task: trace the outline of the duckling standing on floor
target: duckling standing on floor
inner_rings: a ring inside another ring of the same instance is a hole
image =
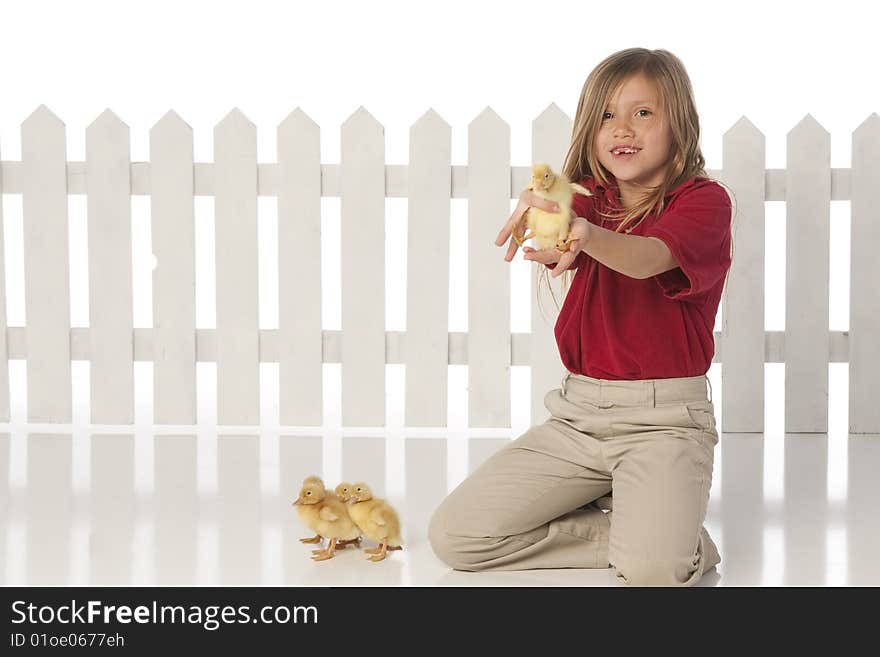
[[[293,506],[297,506],[298,515],[301,521],[310,529],[316,532],[316,536],[309,538],[300,538],[301,543],[320,543],[324,539],[317,531],[319,520],[318,512],[314,506],[310,504],[301,504],[300,501],[304,496],[308,499],[315,499],[316,489],[325,490],[323,482],[321,478],[313,475],[304,478],[298,501],[293,502]]]
[[[313,480],[302,487],[298,500],[293,504],[308,509],[305,514],[315,521],[318,536],[330,538],[330,542],[327,550],[314,550],[312,559],[318,561],[333,558],[338,540],[344,540],[347,544],[360,536],[360,532],[357,525],[350,518],[347,507],[336,495],[325,490],[323,486]]]
[[[347,504],[351,497],[353,485],[347,482],[341,482],[335,489],[335,494],[343,503]],[[355,547],[360,548],[361,537],[359,535],[357,538],[349,541],[339,541],[337,544],[337,549],[342,548],[350,544],[355,544]]]
[[[379,543],[378,548],[364,551],[370,555],[369,560],[376,562],[385,559],[387,550],[395,550],[402,549],[398,514],[389,503],[382,499],[373,497],[372,492],[366,483],[360,482],[352,486],[349,510],[350,515],[359,528],[363,535]]]

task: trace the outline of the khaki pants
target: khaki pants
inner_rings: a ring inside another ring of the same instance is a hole
[[[712,478],[715,445],[718,441],[711,391],[707,376],[626,381],[598,379],[567,373],[560,388],[549,391],[543,402],[552,416],[495,453],[444,499],[431,518],[428,537],[436,555],[454,569],[472,571],[553,568],[615,568],[619,583],[631,585],[689,586],[695,584],[705,572],[720,562],[719,552],[703,526]]]

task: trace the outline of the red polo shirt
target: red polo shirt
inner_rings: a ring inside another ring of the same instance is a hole
[[[714,181],[695,176],[668,193],[662,214],[657,218],[655,211],[643,219],[629,235],[656,236],[667,245],[680,266],[646,279],[634,279],[608,267],[581,251],[570,268],[577,269],[554,327],[561,360],[569,372],[597,378],[631,380],[699,376],[708,372],[714,353],[714,324],[726,274],[730,266],[730,243],[731,203],[725,188]],[[592,198],[575,194],[573,205],[576,214],[601,227],[612,230],[619,224],[597,216],[594,208],[619,208],[616,180],[612,177],[606,190],[590,176],[578,182],[593,192]]]

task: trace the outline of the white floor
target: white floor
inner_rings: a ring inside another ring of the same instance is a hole
[[[387,429],[261,429],[219,434],[209,421],[190,428],[154,427],[140,415],[134,427],[90,427],[82,421],[69,425],[27,425],[21,407],[15,406],[12,423],[0,426],[0,585],[127,585],[612,586],[618,585],[613,570],[570,569],[487,573],[454,572],[437,559],[424,538],[427,520],[440,499],[490,453],[529,426],[529,419],[517,416],[511,429],[468,431],[461,426],[430,430],[404,430],[391,412]],[[781,430],[780,378],[772,372],[768,375],[767,430],[762,434],[721,434],[706,525],[722,555],[722,563],[703,577],[702,586],[880,585],[880,436],[847,434],[844,369],[833,371],[828,434],[784,434]],[[326,562],[311,561],[312,546],[297,540],[312,534],[300,525],[291,505],[303,476],[320,473],[331,486],[342,480],[365,480],[399,509],[403,520],[405,549],[376,564],[358,550],[348,547]],[[721,418],[720,379],[716,370],[710,371],[719,422]],[[390,377],[389,390],[402,390],[401,380]]]

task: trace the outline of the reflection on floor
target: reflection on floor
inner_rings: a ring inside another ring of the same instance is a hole
[[[465,441],[454,438],[360,436],[156,434],[0,433],[0,583],[7,585],[210,585],[219,584],[421,586],[616,585],[614,570],[571,569],[486,573],[454,572],[436,558],[425,538],[427,518],[446,492],[508,438],[478,436]],[[754,434],[723,434],[715,458],[715,478],[705,525],[722,553],[722,564],[705,575],[699,585],[880,585],[880,482],[875,473],[880,461],[880,441],[877,436],[788,435],[784,438]],[[348,547],[324,563],[310,560],[312,546],[297,540],[312,534],[300,525],[291,502],[304,475],[319,473],[333,486],[340,479],[368,481],[402,513],[405,549],[371,564],[360,550]],[[829,495],[829,475],[835,467],[845,469],[844,495]],[[779,468],[778,455],[785,465],[780,492],[767,482]],[[452,460],[465,456],[465,472],[451,467]],[[843,460],[832,455],[845,451]]]

